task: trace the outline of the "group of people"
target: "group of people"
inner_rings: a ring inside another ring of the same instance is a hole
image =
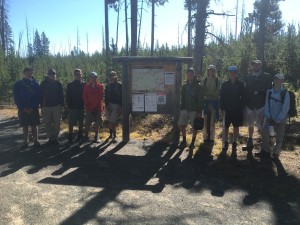
[[[200,80],[195,76],[195,72],[193,68],[187,69],[187,79],[181,90],[181,100],[178,124],[182,137],[180,144],[183,147],[187,146],[186,133],[186,128],[189,121],[193,124],[195,119],[203,118],[204,122],[203,135],[204,143],[213,145],[215,137],[215,125],[221,115],[223,119],[222,144],[222,150],[218,158],[224,159],[226,157],[229,145],[228,137],[230,124],[233,127],[231,159],[237,160],[237,141],[239,134],[239,128],[242,126],[248,126],[248,139],[245,147],[247,151],[247,159],[253,160],[253,143],[254,125],[258,128],[262,141],[260,156],[266,158],[273,158],[278,159],[281,150],[283,139],[286,120],[288,116],[289,104],[289,94],[284,87],[284,74],[277,74],[273,77],[269,74],[262,71],[262,62],[258,60],[251,61],[252,73],[248,74],[243,80],[238,79],[238,69],[235,65],[227,67],[228,79],[223,83],[217,75],[217,71],[215,65],[209,65],[205,76]],[[271,148],[269,131],[270,127],[274,129],[276,133],[276,142],[273,148]],[[192,135],[192,140],[189,146],[191,150],[195,144],[197,130],[193,128]],[[283,92],[285,93],[283,102],[281,98]]]
[[[196,76],[193,67],[187,70],[187,79],[181,89],[181,101],[178,125],[182,138],[180,146],[187,147],[186,130],[189,120],[192,124],[195,119],[203,119],[203,138],[205,144],[213,144],[215,137],[215,125],[221,115],[223,119],[222,150],[219,157],[225,159],[229,145],[229,128],[232,123],[233,129],[231,159],[237,159],[237,142],[240,126],[248,126],[248,138],[246,146],[248,159],[252,159],[254,125],[256,125],[260,133],[262,140],[260,156],[278,158],[282,145],[286,120],[288,115],[289,105],[289,94],[283,86],[284,80],[284,74],[276,74],[272,79],[271,75],[262,71],[262,64],[260,60],[255,60],[251,62],[252,72],[242,80],[238,79],[238,66],[228,66],[228,80],[223,83],[217,75],[217,68],[213,65],[209,65],[206,74],[200,81]],[[41,112],[48,140],[45,144],[60,144],[58,137],[60,130],[61,113],[66,101],[66,106],[69,113],[69,130],[68,143],[74,142],[73,131],[74,126],[78,124],[78,134],[75,141],[89,140],[89,132],[93,121],[95,130],[94,142],[100,143],[99,130],[102,120],[102,113],[105,107],[108,115],[109,129],[110,134],[108,138],[117,143],[116,126],[117,120],[121,113],[122,103],[122,85],[118,80],[116,71],[111,71],[109,75],[109,82],[106,87],[97,80],[97,72],[91,72],[87,84],[83,80],[82,71],[78,68],[74,70],[74,80],[67,84],[65,97],[63,87],[57,76],[55,69],[49,69],[46,77],[39,85],[33,76],[33,68],[26,67],[23,72],[24,78],[16,82],[14,86],[14,97],[18,110],[20,124],[23,128],[24,140],[22,147],[29,147],[29,134],[28,127],[31,126],[34,139],[34,146],[39,146],[38,133],[38,127],[40,123],[39,106],[41,106]],[[269,126],[274,128],[277,135],[275,146],[271,149],[269,142]],[[189,146],[191,150],[195,144],[198,129],[192,130],[192,140]],[[283,102],[281,95],[285,92]]]
[[[37,147],[40,146],[38,135],[38,126],[40,123],[40,116],[39,107],[41,107],[41,112],[45,128],[47,139],[46,145],[56,144],[60,144],[58,137],[59,136],[62,111],[66,107],[69,114],[69,121],[68,128],[69,132],[68,139],[68,143],[74,142],[74,126],[78,125],[78,134],[75,141],[85,140],[89,140],[89,132],[93,122],[95,133],[93,142],[101,143],[99,136],[99,129],[102,122],[102,114],[104,111],[104,102],[108,118],[110,133],[109,138],[114,144],[118,141],[116,133],[116,128],[117,120],[121,113],[122,101],[122,85],[118,80],[116,71],[111,71],[109,75],[109,82],[106,87],[97,80],[98,76],[96,72],[91,72],[87,84],[83,80],[83,76],[82,71],[78,68],[74,70],[74,80],[67,84],[65,97],[63,86],[57,78],[57,74],[55,69],[49,69],[46,78],[39,84],[34,77],[32,68],[26,67],[23,71],[24,78],[15,83],[13,92],[15,102],[17,106],[20,125],[23,129],[24,142],[21,147],[25,148],[29,146],[29,126],[31,127],[34,140],[33,146]]]

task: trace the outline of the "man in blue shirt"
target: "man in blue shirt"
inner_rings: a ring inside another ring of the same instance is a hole
[[[33,68],[26,67],[23,71],[24,78],[21,80],[15,82],[13,93],[14,95],[14,100],[17,106],[18,110],[18,115],[20,124],[23,128],[24,143],[20,148],[27,148],[29,144],[29,133],[28,126],[31,126],[33,137],[34,135],[34,146],[36,147],[40,146],[38,139],[38,126],[40,122],[39,110],[38,109],[41,98],[41,90],[39,85],[37,81],[32,76],[33,72]]]

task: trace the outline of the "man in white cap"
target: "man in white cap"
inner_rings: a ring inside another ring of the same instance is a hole
[[[253,146],[253,142],[254,124],[261,131],[263,124],[264,113],[264,109],[266,94],[268,89],[272,88],[272,78],[270,74],[262,72],[262,64],[260,60],[255,60],[251,62],[252,70],[252,74],[248,75],[245,79],[246,91],[246,104],[244,112],[245,112],[244,119],[245,117],[244,124],[246,126],[248,126],[248,139],[246,148],[248,152],[247,157],[251,161],[253,158],[252,152]]]
[[[280,153],[284,135],[286,121],[288,116],[288,112],[290,107],[290,97],[289,92],[285,89],[283,85],[284,81],[284,74],[276,74],[273,78],[274,87],[268,91],[266,97],[264,113],[265,118],[264,121],[264,125],[262,131],[262,149],[260,154],[262,158],[270,158],[271,151],[275,160],[278,159]],[[269,141],[269,127],[271,127],[275,130],[276,136],[276,142],[272,150],[271,149]]]

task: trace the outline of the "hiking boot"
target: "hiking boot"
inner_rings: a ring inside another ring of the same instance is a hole
[[[248,149],[252,149],[254,147],[253,143],[253,139],[252,138],[248,138],[247,143],[246,145]]]
[[[96,143],[101,143],[101,141],[99,137],[95,137],[93,142]]]
[[[183,148],[185,148],[187,146],[187,142],[185,141],[181,141],[178,147]]]
[[[24,142],[20,147],[22,149],[24,149],[28,147],[29,145],[29,143],[28,142]]]
[[[111,142],[114,143],[118,143],[119,142],[118,137],[114,136],[116,137],[113,137]]]
[[[68,139],[68,143],[71,144],[73,140],[72,135],[73,134],[69,134]]]
[[[40,147],[40,142],[39,141],[35,141],[33,145],[34,148],[36,148]]]
[[[189,146],[190,149],[195,147],[195,142],[192,141],[190,145]]]
[[[228,143],[226,140],[224,148],[222,148],[222,150],[218,158],[221,159],[225,159],[226,157],[227,152],[228,148]]]
[[[60,144],[60,142],[57,138],[53,140],[53,144],[58,145]]]
[[[232,142],[232,152],[230,157],[232,158],[230,159],[236,160],[237,158],[237,143],[236,142]]]
[[[50,137],[46,143],[44,144],[49,145],[53,144],[53,141]]]

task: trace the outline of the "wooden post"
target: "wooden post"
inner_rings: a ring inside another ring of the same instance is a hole
[[[174,113],[173,130],[174,128],[173,144],[177,145],[179,143],[180,135],[179,129],[178,127],[179,111],[180,101],[180,97],[179,98],[175,98],[174,107],[173,111]],[[182,80],[182,64],[181,62],[177,62],[176,65],[176,74],[175,93],[179,94],[176,96],[180,96],[181,90]]]
[[[122,113],[123,117],[122,126],[122,141],[127,142],[130,140],[129,120],[129,116],[131,108],[130,103],[129,78],[129,66],[128,62],[123,62],[122,65],[122,87],[123,85],[122,92]]]

